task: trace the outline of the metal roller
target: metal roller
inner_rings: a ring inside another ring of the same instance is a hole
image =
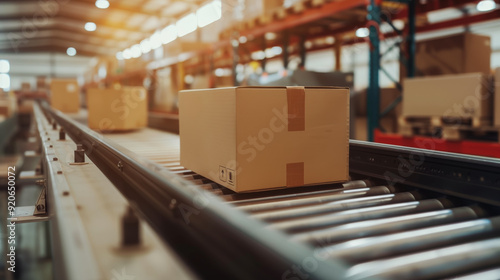
[[[496,265],[500,265],[500,237],[490,239],[421,252],[403,256],[368,262],[356,265],[350,268],[345,275],[347,279],[353,280],[360,279],[370,279],[375,277],[379,277],[385,279],[428,279],[445,278],[487,268]]]
[[[452,245],[460,242],[473,240],[481,237],[485,237],[500,233],[500,217],[488,219],[480,219],[445,225],[379,236],[356,239],[323,248],[319,250],[318,254],[325,258],[339,258],[351,262],[362,262],[370,260],[403,254],[426,249]]]
[[[416,201],[401,203],[378,206],[343,211],[330,214],[326,214],[303,218],[289,221],[279,222],[270,225],[269,227],[289,232],[295,232],[315,229],[323,227],[350,223],[351,222],[387,217],[436,210],[445,208],[442,199],[427,199],[429,200]]]
[[[336,243],[352,239],[376,235],[420,228],[473,219],[483,216],[483,211],[477,207],[459,207],[457,208],[449,209],[413,214],[381,219],[370,220],[357,222],[339,226],[335,226],[324,229],[300,233],[292,236],[291,239],[295,241],[308,243],[318,246],[323,246],[326,244]]]
[[[500,279],[500,268],[495,268],[497,269],[491,269],[473,273],[462,276],[455,278],[451,278],[454,280],[496,280]]]
[[[391,189],[385,186],[377,186],[379,187],[365,188],[361,189],[343,190],[339,190],[330,194],[323,194],[318,196],[308,197],[303,197],[277,201],[266,202],[257,204],[245,205],[237,208],[244,211],[249,212],[267,211],[269,210],[282,209],[292,207],[312,205],[347,199],[357,197],[378,195],[387,194],[391,193]]]
[[[292,218],[296,218],[344,210],[352,209],[385,204],[415,201],[416,199],[414,194],[409,192],[403,192],[405,193],[388,194],[373,196],[361,197],[330,202],[325,204],[307,206],[290,209],[263,212],[253,215],[254,218],[260,219],[268,222]]]
[[[232,204],[236,206],[258,203],[262,203],[267,202],[284,200],[298,198],[302,198],[313,197],[336,193],[348,189],[357,189],[361,190],[362,189],[366,190],[370,188],[365,185],[368,184],[364,181],[354,181],[359,183],[348,184],[349,188],[332,188],[324,190],[318,190],[303,192],[296,192],[287,194],[283,194],[271,196],[266,196],[254,198],[240,199],[230,202]],[[295,189],[299,190],[300,188]]]

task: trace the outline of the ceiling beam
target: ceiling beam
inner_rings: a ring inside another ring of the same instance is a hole
[[[124,24],[114,23],[101,19],[103,18],[90,17],[83,15],[74,16],[63,13],[59,13],[50,19],[69,21],[81,23],[82,29],[85,23],[91,21],[96,23],[97,27],[104,27],[118,30],[122,30],[128,32],[136,32],[141,33],[146,32],[140,28],[134,27],[125,26]],[[43,23],[38,23],[38,25],[36,20],[30,21],[31,18],[33,18],[33,14],[20,14],[16,15],[8,15],[0,16],[0,21],[14,21],[12,20],[21,21],[22,19],[22,23],[30,28],[33,26],[36,28],[43,26]]]
[[[120,3],[122,1],[110,1],[110,7],[104,11],[113,11],[129,13],[138,14],[147,16],[162,17],[161,10],[153,11],[148,11],[144,10],[140,7],[133,7],[124,5]],[[77,4],[84,5],[88,6],[88,8],[92,8],[99,9],[95,5],[95,0],[71,0],[67,3],[63,5]],[[2,3],[7,4],[37,4],[37,6],[40,2],[40,0],[3,0]]]
[[[37,29],[37,31],[42,32],[46,31],[63,32],[68,32],[79,35],[83,36],[87,36],[89,38],[95,38],[103,40],[111,40],[117,43],[125,43],[129,44],[135,41],[124,39],[120,39],[115,37],[111,37],[100,34],[97,32],[90,32],[80,29],[73,28],[70,26],[59,24],[55,24],[51,26],[45,26],[41,28]],[[8,29],[0,30],[0,34],[5,34],[14,33],[14,34],[23,32],[23,28],[14,28]],[[36,33],[34,36],[29,38],[37,37]]]
[[[76,42],[76,41],[65,39],[64,40],[51,38],[53,39],[37,38],[39,39],[32,39],[26,44],[19,47],[15,49],[9,44],[0,45],[0,53],[21,53],[26,52],[36,47],[45,47],[43,46],[53,47],[63,53],[65,53],[67,48],[71,46],[75,47],[78,53],[82,53],[91,54],[92,56],[101,55],[108,55],[113,56],[115,53],[115,51],[108,48],[93,44]],[[101,50],[105,49],[105,51]]]

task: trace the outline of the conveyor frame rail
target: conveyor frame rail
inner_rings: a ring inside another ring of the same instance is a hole
[[[82,125],[51,108],[45,102],[40,105],[46,117],[54,120],[62,127],[75,143],[82,144],[86,154],[129,201],[132,207],[146,220],[162,239],[172,247],[200,277],[211,279],[280,279],[310,260],[315,260],[315,269],[307,272],[308,279],[344,279],[345,271],[345,264],[339,261],[331,261],[315,258],[315,253],[310,247],[289,241],[283,233],[265,228],[263,223],[250,218],[242,212],[224,203],[218,198],[199,189],[194,185],[180,178],[161,166],[148,160],[138,161],[132,158],[129,152]]]

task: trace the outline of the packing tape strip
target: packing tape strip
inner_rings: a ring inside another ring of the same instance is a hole
[[[299,162],[295,163],[287,163],[286,168],[286,186],[289,187],[301,186],[304,185],[304,162]]]
[[[290,86],[286,88],[287,94],[288,116],[288,131],[305,131],[305,88],[298,86]]]

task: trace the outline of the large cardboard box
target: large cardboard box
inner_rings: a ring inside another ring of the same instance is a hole
[[[142,87],[124,87],[119,89],[101,89],[97,88],[89,89],[87,93],[88,125],[91,129],[105,132],[108,131],[122,131],[138,129],[147,126],[147,97],[146,90]]]
[[[322,87],[232,87],[215,89],[180,91],[180,118],[181,164],[191,170],[237,192],[243,192],[285,187],[291,187],[330,182],[342,182],[348,180],[349,120],[349,88]]]
[[[471,74],[447,75],[433,77],[411,78],[405,79],[403,83],[404,92],[403,97],[403,116],[416,117],[431,117],[436,116],[458,118],[471,118],[474,122],[491,123],[492,115],[492,95],[489,91],[489,83],[486,75],[479,73],[469,73]]]
[[[494,125],[500,127],[500,67],[496,69],[494,75],[494,93],[495,91],[494,98]]]
[[[60,110],[61,112],[70,113],[78,112],[80,107],[80,100],[79,89],[78,84],[76,79],[52,79],[50,86],[51,94],[50,93],[51,106],[56,109]]]
[[[422,76],[426,76],[480,72],[485,74],[489,74],[491,70],[490,65],[491,54],[490,37],[471,33],[461,34],[421,41],[416,44],[415,60],[417,71],[417,75]]]

